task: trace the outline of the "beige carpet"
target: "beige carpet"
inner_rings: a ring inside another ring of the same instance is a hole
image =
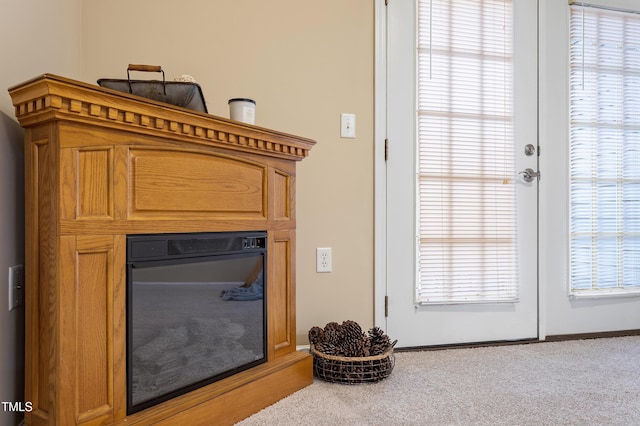
[[[482,348],[396,353],[396,366],[390,377],[376,384],[347,385],[327,383],[316,379],[313,384],[237,424],[242,426],[269,425],[552,425],[640,425],[640,336],[624,337]]]

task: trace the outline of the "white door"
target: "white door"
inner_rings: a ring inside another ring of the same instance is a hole
[[[526,182],[521,171],[538,171],[537,110],[537,0],[422,0],[422,7],[414,0],[391,0],[386,8],[386,131],[388,142],[388,157],[386,163],[386,332],[398,340],[400,347],[527,339],[538,337],[537,242],[538,179]],[[466,41],[460,41],[451,34],[452,29],[466,37]],[[483,10],[463,10],[467,7],[489,6]],[[416,28],[419,23],[423,25],[419,43]],[[420,137],[424,140],[422,149],[417,147]],[[418,69],[423,69],[418,87]],[[467,81],[460,88],[456,80]]]

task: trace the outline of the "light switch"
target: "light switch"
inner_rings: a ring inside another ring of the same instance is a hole
[[[341,113],[341,138],[356,138],[356,114]]]

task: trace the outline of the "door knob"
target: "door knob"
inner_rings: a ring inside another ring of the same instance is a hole
[[[539,179],[540,177],[540,173],[538,170],[537,172],[530,168],[526,168],[525,170],[519,173],[519,174],[523,175],[523,180],[526,182],[532,182],[535,178]]]

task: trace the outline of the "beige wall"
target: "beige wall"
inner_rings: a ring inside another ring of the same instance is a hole
[[[266,1],[248,0],[191,0],[179,2],[165,0],[111,1],[85,0],[83,4],[83,23],[82,80],[93,83],[99,78],[125,78],[128,63],[162,65],[169,80],[180,74],[190,74],[200,82],[210,114],[228,117],[227,99],[235,97],[248,97],[257,100],[256,124],[315,139],[317,143],[309,157],[298,164],[297,197],[297,331],[299,345],[307,342],[307,332],[312,326],[351,319],[366,327],[373,327],[373,122],[374,6],[370,0],[330,0],[321,2],[293,0]],[[333,273],[321,274],[315,272],[315,247],[333,247]],[[339,126],[341,112],[357,113],[357,139],[340,139]],[[137,73],[136,78],[158,78]]]
[[[80,17],[79,0],[58,0],[54,2],[42,0],[0,0],[0,202],[0,401],[22,401],[24,389],[24,308],[9,312],[7,306],[8,266],[24,263],[24,225],[23,132],[16,121],[7,88],[45,72],[55,73],[75,78],[79,77],[80,51]],[[22,416],[16,413],[10,413],[0,409],[0,426],[16,425]]]

